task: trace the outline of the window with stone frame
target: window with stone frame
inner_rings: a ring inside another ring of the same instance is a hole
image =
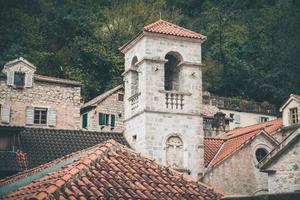
[[[178,64],[181,62],[180,58],[181,56],[177,53],[173,52],[169,52],[165,57],[165,58],[167,61],[164,66],[164,89],[168,91],[173,90],[179,90],[179,68]]]
[[[46,108],[34,108],[34,124],[39,125],[46,125],[47,123],[47,115],[48,109]]]
[[[292,108],[288,111],[290,111],[289,114],[289,118],[290,124],[298,124],[299,120],[298,115],[298,108]]]
[[[23,72],[14,72],[14,85],[18,88],[23,88],[25,85],[25,73]]]
[[[183,143],[180,137],[176,136],[172,136],[168,138],[166,142],[166,161],[167,165],[177,169],[182,169],[183,167]]]
[[[258,148],[255,152],[255,156],[257,161],[260,162],[264,157],[265,159],[265,157],[268,153],[268,151],[264,148]]]

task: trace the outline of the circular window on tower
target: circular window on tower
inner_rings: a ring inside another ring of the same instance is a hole
[[[259,162],[268,154],[268,150],[264,148],[258,148],[255,152],[255,156],[257,161]]]

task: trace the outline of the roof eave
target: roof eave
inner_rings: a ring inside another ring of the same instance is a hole
[[[135,35],[132,39],[127,42],[120,47],[119,48],[118,50],[120,51],[124,54],[139,41],[144,35],[144,31],[140,31],[139,33]]]
[[[300,101],[291,94],[288,100],[280,107],[279,111],[282,112],[285,107],[293,100],[294,100],[300,103]]]

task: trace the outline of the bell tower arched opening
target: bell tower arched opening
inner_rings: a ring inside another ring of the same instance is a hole
[[[138,61],[137,57],[135,56],[134,56],[131,63],[132,74],[131,87],[131,95],[134,95],[138,93],[139,89],[139,77],[136,64]]]
[[[179,85],[180,79],[179,81],[180,75],[179,77],[180,70],[178,65],[182,60],[181,56],[179,53],[175,52],[170,52],[166,54],[165,58],[167,61],[164,66],[165,79],[164,80],[164,89],[168,91],[175,90],[179,90]]]

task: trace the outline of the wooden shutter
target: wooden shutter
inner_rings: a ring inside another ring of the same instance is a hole
[[[48,125],[50,126],[54,126],[52,127],[56,126],[56,110],[52,108],[49,108],[48,111]]]
[[[99,125],[105,125],[105,114],[101,113],[99,113]]]
[[[26,110],[26,124],[28,125],[32,125],[34,121],[34,107],[30,106],[28,106]]]
[[[29,72],[25,73],[25,87],[32,87],[33,83],[33,72]]]
[[[111,116],[111,125],[110,123],[111,127],[115,127],[115,115],[113,113]]]
[[[7,71],[7,85],[14,85],[14,71]]]
[[[8,105],[2,105],[1,108],[1,119],[2,123],[4,123],[8,124],[10,121],[10,106]]]

